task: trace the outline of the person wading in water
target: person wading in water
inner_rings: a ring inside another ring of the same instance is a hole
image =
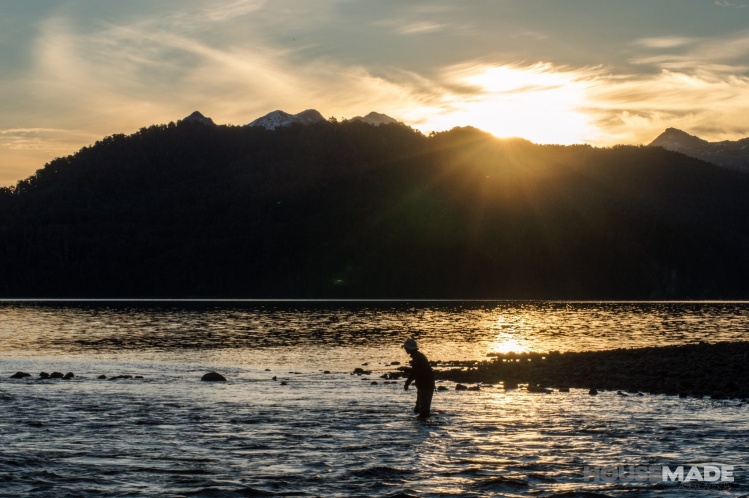
[[[432,369],[426,356],[418,350],[416,341],[412,337],[404,342],[404,348],[411,357],[412,370],[404,385],[404,390],[408,390],[411,383],[415,382],[417,389],[417,398],[414,413],[418,413],[420,418],[425,418],[429,417],[432,398],[435,387],[434,375]]]

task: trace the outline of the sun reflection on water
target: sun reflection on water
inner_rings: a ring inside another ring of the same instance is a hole
[[[495,330],[496,335],[492,341],[488,344],[488,354],[496,354],[519,353],[528,352],[534,349],[526,337],[533,336],[534,324],[529,322],[525,317],[514,315],[510,316],[502,314],[492,323],[491,328]]]
[[[516,338],[509,336],[501,337],[503,336],[498,336],[490,345],[490,349],[489,353],[498,353],[502,354],[511,353],[519,353],[528,352],[531,350],[525,344]]]

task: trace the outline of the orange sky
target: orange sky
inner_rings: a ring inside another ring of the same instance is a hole
[[[587,143],[600,145],[648,143],[667,127],[676,127],[711,141],[749,137],[749,0],[568,0],[510,0],[460,3],[444,0],[384,1],[302,0],[184,0],[109,2],[82,0],[75,2],[3,2],[0,6],[1,63],[0,84],[0,185],[12,185],[57,156],[69,154],[105,136],[136,131],[142,126],[178,120],[198,109],[219,124],[245,124],[277,108],[292,113],[315,107],[327,117],[347,118],[378,110],[427,133],[469,124],[501,136],[521,136],[537,143]]]

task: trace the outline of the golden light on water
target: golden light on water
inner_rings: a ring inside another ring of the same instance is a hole
[[[499,353],[504,354],[513,352],[516,353],[528,352],[530,350],[527,346],[517,339],[512,337],[499,337],[496,341],[491,344],[490,348],[492,353]]]
[[[496,330],[496,334],[493,341],[489,343],[487,354],[494,354],[521,353],[534,350],[531,344],[524,338],[533,328],[533,324],[524,318],[516,316],[508,317],[504,315],[500,315],[492,324],[492,328]]]

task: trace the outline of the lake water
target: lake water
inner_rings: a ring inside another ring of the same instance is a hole
[[[749,303],[385,302],[95,302],[59,303],[7,302],[0,305],[0,496],[84,497],[89,496],[541,496],[742,496],[749,493],[749,406],[745,402],[648,395],[622,397],[611,391],[592,396],[582,390],[544,395],[486,386],[479,392],[456,392],[452,383],[433,398],[434,417],[423,423],[410,414],[416,393],[378,378],[395,362],[408,363],[400,344],[413,335],[431,360],[485,359],[491,353],[513,351],[575,351],[690,343],[749,340]],[[734,483],[693,491],[671,483],[594,483],[584,480],[584,466],[627,465],[703,466],[712,462],[734,466]],[[38,380],[40,371],[75,372],[73,380]],[[201,383],[200,376],[213,369],[227,376],[227,383]],[[139,379],[98,380],[100,374],[143,376]],[[31,379],[8,379],[16,370],[32,373]],[[356,366],[372,370],[372,375],[350,375]]]

